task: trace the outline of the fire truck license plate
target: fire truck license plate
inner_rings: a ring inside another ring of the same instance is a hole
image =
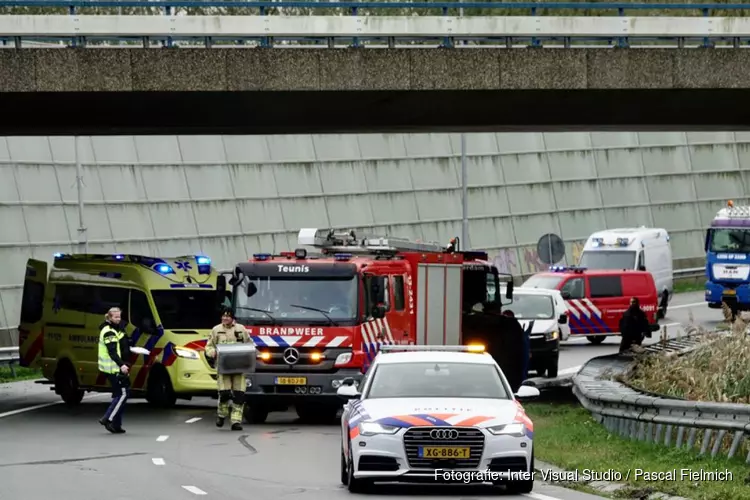
[[[435,458],[442,459],[465,458],[470,458],[470,450],[467,446],[463,448],[459,447],[420,447],[418,451],[420,458]]]
[[[307,381],[306,377],[275,377],[275,385],[306,385]]]

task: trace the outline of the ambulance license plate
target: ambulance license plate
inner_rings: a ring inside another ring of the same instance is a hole
[[[306,385],[307,381],[306,377],[275,377],[275,385]]]
[[[466,459],[470,458],[470,448],[466,447],[418,447],[418,453],[420,458],[451,459]]]

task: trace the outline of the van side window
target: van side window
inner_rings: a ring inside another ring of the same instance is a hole
[[[124,288],[96,286],[97,287],[89,287],[91,291],[96,293],[92,310],[90,312],[103,315],[108,312],[110,308],[117,307],[126,312],[128,304],[128,289]]]
[[[136,290],[131,290],[130,311],[130,322],[135,327],[150,332],[155,330],[155,321],[147,297],[143,292]]]
[[[591,298],[616,297],[623,297],[621,280],[620,276],[599,276],[597,277],[589,277],[590,294]]]
[[[585,297],[585,293],[584,278],[572,278],[567,281],[563,286],[560,291],[564,298],[569,299],[581,299]]]
[[[22,305],[20,323],[35,323],[42,319],[44,302],[44,284],[30,280],[26,280],[23,288]]]
[[[402,311],[405,309],[404,286],[404,280],[403,276],[392,276],[392,282],[394,293],[394,309],[397,311]]]
[[[53,310],[63,309],[69,311],[74,311],[86,313],[92,313],[92,309],[95,297],[93,287],[82,285],[57,284],[55,287],[55,298],[53,304]]]

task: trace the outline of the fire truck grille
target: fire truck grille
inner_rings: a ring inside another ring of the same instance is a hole
[[[459,431],[458,439],[434,439],[430,437],[430,431],[434,429],[447,429],[439,427],[420,427],[407,430],[403,437],[406,454],[410,468],[427,469],[446,469],[469,468],[478,468],[480,463],[484,447],[485,436],[479,429],[469,428],[451,428]],[[418,455],[420,447],[468,447],[470,451],[470,458],[444,459],[422,458]]]
[[[352,351],[348,348],[334,348],[324,349],[308,347],[295,347],[299,355],[299,358],[296,363],[290,365],[284,358],[284,353],[289,347],[276,347],[258,347],[258,352],[270,354],[270,359],[258,359],[256,365],[256,372],[297,372],[301,371],[317,373],[335,373],[338,369],[334,367],[336,359],[340,354]],[[311,358],[311,353],[319,353],[323,355],[322,359],[316,361]]]

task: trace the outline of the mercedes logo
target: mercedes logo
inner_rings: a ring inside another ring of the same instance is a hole
[[[436,440],[438,439],[442,439],[449,440],[458,439],[459,435],[458,430],[452,429],[432,429],[429,434],[431,438]]]
[[[300,357],[299,351],[295,348],[291,347],[286,349],[283,353],[283,358],[286,363],[290,365],[294,365],[299,361]]]

